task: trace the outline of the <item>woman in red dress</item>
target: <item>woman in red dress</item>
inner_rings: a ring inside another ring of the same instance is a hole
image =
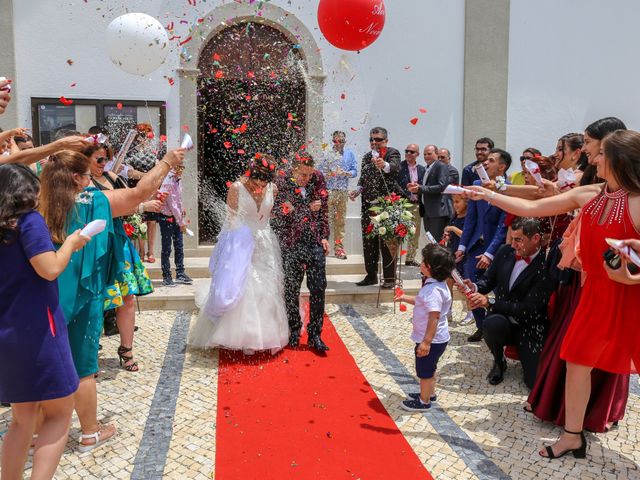
[[[602,255],[608,248],[605,237],[621,239],[640,239],[640,132],[617,130],[604,139],[600,153],[593,161],[597,170],[597,176],[604,179],[605,183],[579,187],[559,195],[534,201],[508,197],[479,187],[469,187],[477,192],[471,197],[484,199],[504,210],[522,216],[551,216],[582,208],[579,253],[586,277],[581,298],[562,345],[561,356],[568,363],[565,395],[566,411],[564,432],[554,445],[546,447],[539,452],[542,457],[556,458],[571,452],[577,458],[584,458],[587,444],[583,431],[584,417],[591,390],[591,371],[595,368],[614,373],[631,373],[640,363],[640,324],[637,320],[637,299],[640,295],[640,275],[629,275],[625,259],[619,269],[613,270],[605,266]]]

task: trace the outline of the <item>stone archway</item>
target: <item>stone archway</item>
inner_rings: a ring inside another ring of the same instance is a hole
[[[288,11],[267,3],[263,6],[260,17],[256,16],[252,5],[234,3],[218,7],[206,16],[208,23],[202,26],[201,34],[190,42],[181,56],[180,81],[180,121],[192,132],[202,133],[202,128],[198,125],[199,99],[201,84],[211,73],[213,53],[218,53],[223,59],[229,52],[211,52],[218,45],[223,45],[225,38],[231,38],[248,25],[254,25],[256,31],[279,35],[283,41],[295,47],[295,55],[286,54],[291,62],[299,61],[303,82],[300,87],[304,89],[304,103],[300,118],[299,131],[303,132],[304,142],[319,146],[323,133],[323,109],[322,92],[324,77],[322,62],[315,40],[307,27]],[[186,159],[187,165],[184,187],[184,202],[193,219],[199,217],[199,206],[212,192],[219,195],[223,192],[200,188],[199,183],[200,172],[198,168],[203,162],[190,153]],[[186,238],[187,246],[191,248],[202,242],[211,239],[210,232],[200,232],[199,225],[193,224],[196,237]],[[200,135],[194,135],[195,151],[200,155],[205,152],[207,140]],[[243,54],[237,52],[231,57],[236,64],[247,66],[247,58],[242,58]],[[252,153],[238,145],[233,145],[236,156],[239,149]],[[270,62],[260,62],[263,69],[268,67]],[[231,80],[239,81],[236,74],[230,74]],[[207,128],[215,131],[218,127],[202,125]],[[255,148],[263,148],[259,142],[254,142]],[[280,23],[286,18],[286,28]],[[233,128],[242,127],[240,123]],[[242,74],[246,79],[246,71]]]

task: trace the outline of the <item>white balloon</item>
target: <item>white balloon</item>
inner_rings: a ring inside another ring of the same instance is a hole
[[[169,42],[166,30],[155,18],[143,13],[128,13],[113,20],[107,28],[107,48],[111,61],[126,72],[142,76],[153,72],[164,62],[169,50]]]

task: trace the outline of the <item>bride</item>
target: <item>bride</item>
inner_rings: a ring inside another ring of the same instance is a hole
[[[257,155],[250,167],[248,176],[242,177],[230,186],[227,198],[228,215],[210,260],[209,267],[212,277],[207,297],[189,337],[189,344],[199,348],[212,348],[217,346],[234,350],[243,350],[247,355],[259,350],[269,350],[274,354],[288,344],[289,330],[283,295],[284,287],[280,248],[277,239],[270,226],[271,212],[277,189],[273,181],[276,165],[273,157],[266,155]]]

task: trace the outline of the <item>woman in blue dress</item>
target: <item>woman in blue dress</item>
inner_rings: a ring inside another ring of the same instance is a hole
[[[56,154],[44,168],[41,179],[40,209],[48,225],[55,243],[61,244],[70,233],[96,219],[106,219],[106,229],[94,237],[88,247],[74,254],[70,263],[60,277],[60,295],[69,333],[69,339],[74,362],[80,381],[75,397],[75,407],[82,429],[79,451],[86,452],[107,441],[116,434],[115,426],[99,424],[97,417],[97,392],[95,375],[98,371],[98,350],[103,321],[105,291],[124,270],[123,249],[114,228],[113,218],[133,213],[141,203],[157,190],[170,169],[183,163],[184,149],[178,149],[168,153],[134,188],[102,192],[94,187],[87,186],[90,180],[89,159],[79,152],[63,151]]]
[[[33,478],[52,478],[66,443],[73,407],[73,395],[78,386],[78,379],[71,356],[66,326],[59,300],[57,278],[67,265],[73,252],[82,248],[88,239],[75,231],[67,236],[60,248],[56,251],[44,219],[35,209],[38,205],[39,181],[29,168],[21,165],[1,165],[0,170],[0,261],[5,273],[0,278],[0,398],[11,403],[12,420],[2,445],[2,478],[21,478],[39,410],[43,417],[35,447],[33,462]]]

